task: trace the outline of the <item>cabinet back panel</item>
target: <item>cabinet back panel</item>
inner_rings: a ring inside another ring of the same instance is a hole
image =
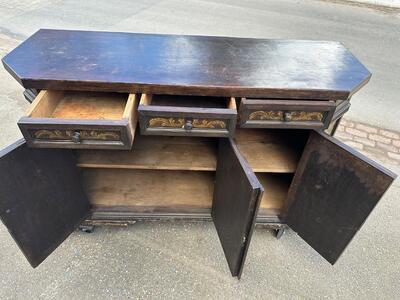
[[[293,174],[283,174],[261,173],[257,173],[256,175],[258,179],[264,188],[264,193],[261,202],[259,211],[259,215],[278,215],[282,212],[286,200],[289,187],[293,178]]]
[[[228,104],[228,98],[224,97],[214,97],[194,96],[172,95],[152,95],[151,105],[158,106],[168,106],[189,107],[212,108],[226,108]]]
[[[148,170],[109,169],[99,168],[95,169],[83,169],[83,185],[90,202],[95,209],[114,211],[145,213],[210,213],[212,204],[214,184],[214,172],[172,171]],[[274,216],[279,215],[283,206],[290,183],[292,174],[280,174],[258,173],[257,177],[265,189],[258,216]]]
[[[294,173],[296,169],[305,143],[304,139],[297,140],[293,133],[298,133],[296,132],[290,132],[290,130],[283,130],[249,129],[236,129],[235,139],[239,150],[248,162],[254,172]]]

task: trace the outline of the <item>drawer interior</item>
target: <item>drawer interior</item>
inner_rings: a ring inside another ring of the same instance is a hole
[[[127,104],[128,102],[128,94],[113,93],[91,92],[61,91],[41,91],[29,109],[27,116],[33,118],[46,118],[69,119],[112,120],[118,120],[129,116],[125,116],[128,112]]]
[[[155,95],[147,94],[142,94],[142,96],[140,104],[143,105],[153,106],[176,107],[184,107],[201,108],[205,108],[236,109],[236,103],[234,98],[224,97],[193,96],[175,95],[153,94]]]

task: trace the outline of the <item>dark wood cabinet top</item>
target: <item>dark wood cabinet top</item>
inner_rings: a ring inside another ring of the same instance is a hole
[[[25,88],[85,90],[131,92],[228,96],[321,99],[346,99],[368,82],[371,74],[341,43],[328,41],[278,40],[220,37],[172,35],[54,30],[47,30],[41,29],[2,59],[4,66]]]

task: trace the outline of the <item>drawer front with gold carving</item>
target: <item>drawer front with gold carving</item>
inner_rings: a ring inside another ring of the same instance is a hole
[[[240,127],[265,128],[295,128],[318,129],[325,129],[329,124],[335,109],[335,102],[331,101],[315,101],[311,100],[307,101],[291,100],[249,99],[242,98],[239,110]]]
[[[177,135],[200,136],[215,136],[226,137],[233,136],[236,124],[237,111],[236,108],[236,103],[234,98],[215,97],[204,97],[161,95],[155,95],[143,94],[138,108],[141,133],[147,135]]]
[[[117,142],[121,141],[121,132],[116,130],[112,131],[98,130],[82,130],[78,129],[70,130],[65,130],[53,129],[55,130],[47,129],[34,129],[29,131],[31,137],[37,140],[45,140],[52,141],[50,140],[59,141],[71,141],[77,143],[84,141],[108,141]]]
[[[54,148],[82,148],[105,149],[130,149],[132,145],[137,121],[137,100],[136,95],[109,93],[45,91],[41,91],[33,102],[27,114],[19,120],[18,124],[29,146],[33,147]]]

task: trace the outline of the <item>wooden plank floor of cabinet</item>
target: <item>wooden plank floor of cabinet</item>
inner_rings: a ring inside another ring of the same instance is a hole
[[[141,212],[145,213],[154,212],[205,213],[210,211],[212,201],[214,185],[214,172],[175,171],[112,169],[84,169],[83,176],[84,190],[88,196],[90,203],[96,208],[103,208],[107,207],[110,210],[119,210]]]

